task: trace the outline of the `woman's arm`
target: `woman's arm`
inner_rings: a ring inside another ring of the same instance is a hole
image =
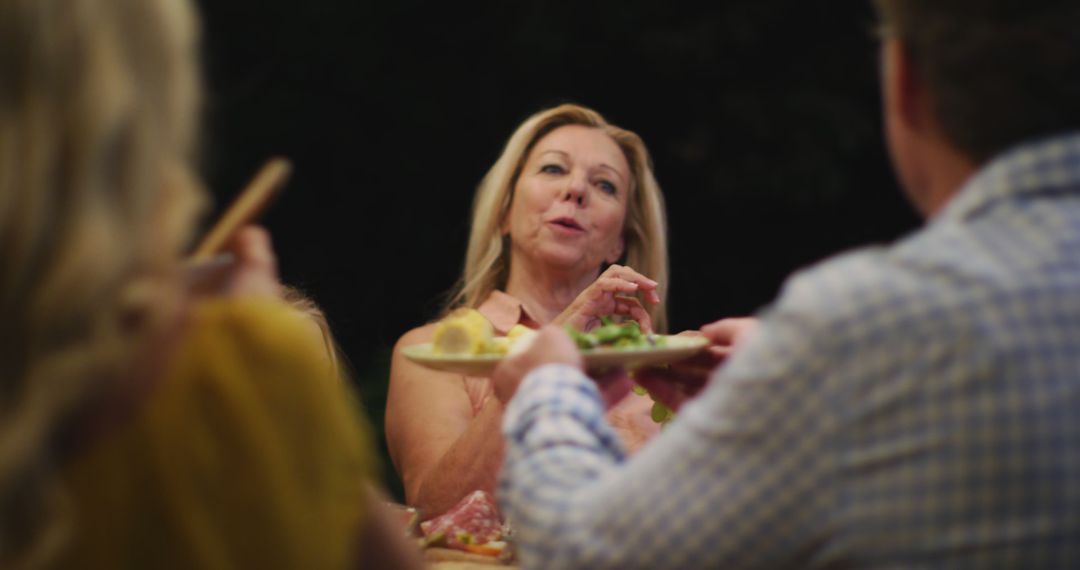
[[[357,561],[357,568],[391,568],[404,570],[424,568],[418,547],[406,539],[403,533],[401,524],[396,521],[392,512],[384,504],[385,499],[377,490],[369,489],[365,497],[366,505],[365,512],[369,513],[369,517],[359,538],[359,547],[360,557]]]
[[[433,371],[411,362],[400,353],[401,347],[430,341],[434,326],[428,325],[413,330],[402,336],[395,347],[391,367],[385,424],[387,440],[391,458],[404,484],[407,503],[420,509],[424,519],[446,512],[468,493],[477,489],[494,492],[504,450],[501,429],[502,405],[491,396],[476,414],[461,375]]]

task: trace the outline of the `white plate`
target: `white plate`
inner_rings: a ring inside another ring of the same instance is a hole
[[[698,336],[684,336],[666,335],[664,346],[623,348],[602,348],[582,350],[586,368],[593,369],[615,366],[634,367],[670,363],[689,357],[703,349],[708,343],[706,338]],[[494,354],[468,355],[433,354],[431,342],[402,347],[402,354],[407,358],[429,368],[472,376],[488,376],[505,355]]]

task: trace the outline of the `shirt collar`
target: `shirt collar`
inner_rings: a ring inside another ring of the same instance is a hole
[[[976,216],[987,207],[1000,200],[1022,195],[1067,191],[1080,192],[1080,133],[1075,133],[1044,139],[1016,147],[994,159],[976,173],[947,205],[938,218],[944,220],[964,220]]]
[[[522,324],[535,328],[536,321],[528,313],[520,300],[504,292],[496,290],[491,292],[487,298],[477,309],[480,313],[490,321],[497,332],[504,335],[516,324]]]

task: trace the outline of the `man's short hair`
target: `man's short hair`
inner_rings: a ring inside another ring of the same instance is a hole
[[[979,164],[1012,146],[1026,140],[1080,128],[1080,0],[875,0],[884,34],[900,39],[920,78],[926,82],[934,100],[936,116],[949,140],[961,151]]]

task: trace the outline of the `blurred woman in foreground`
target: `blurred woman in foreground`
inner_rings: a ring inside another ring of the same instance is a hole
[[[447,310],[465,306],[479,310],[501,335],[518,323],[533,328],[549,323],[569,324],[583,330],[594,327],[601,316],[617,314],[638,320],[644,328],[663,332],[666,325],[667,254],[664,205],[646,147],[636,134],[614,126],[591,109],[569,104],[539,112],[520,125],[476,191],[464,274]],[[433,371],[405,359],[400,348],[432,340],[434,323],[411,330],[399,339],[393,356],[385,426],[391,455],[404,484],[407,502],[420,508],[425,518],[441,514],[475,489],[492,492],[502,459],[501,406],[493,396],[489,380]],[[658,430],[648,415],[652,402],[647,397],[628,395],[608,416],[630,451]]]
[[[218,294],[197,298],[188,293],[181,257],[205,198],[191,171],[198,94],[195,18],[186,0],[0,0],[0,417],[0,567],[178,567],[325,568],[361,564],[408,567],[416,561],[368,488],[374,458],[366,427],[355,412],[312,325],[280,299],[274,259],[265,233],[250,227],[232,244],[238,263]]]

